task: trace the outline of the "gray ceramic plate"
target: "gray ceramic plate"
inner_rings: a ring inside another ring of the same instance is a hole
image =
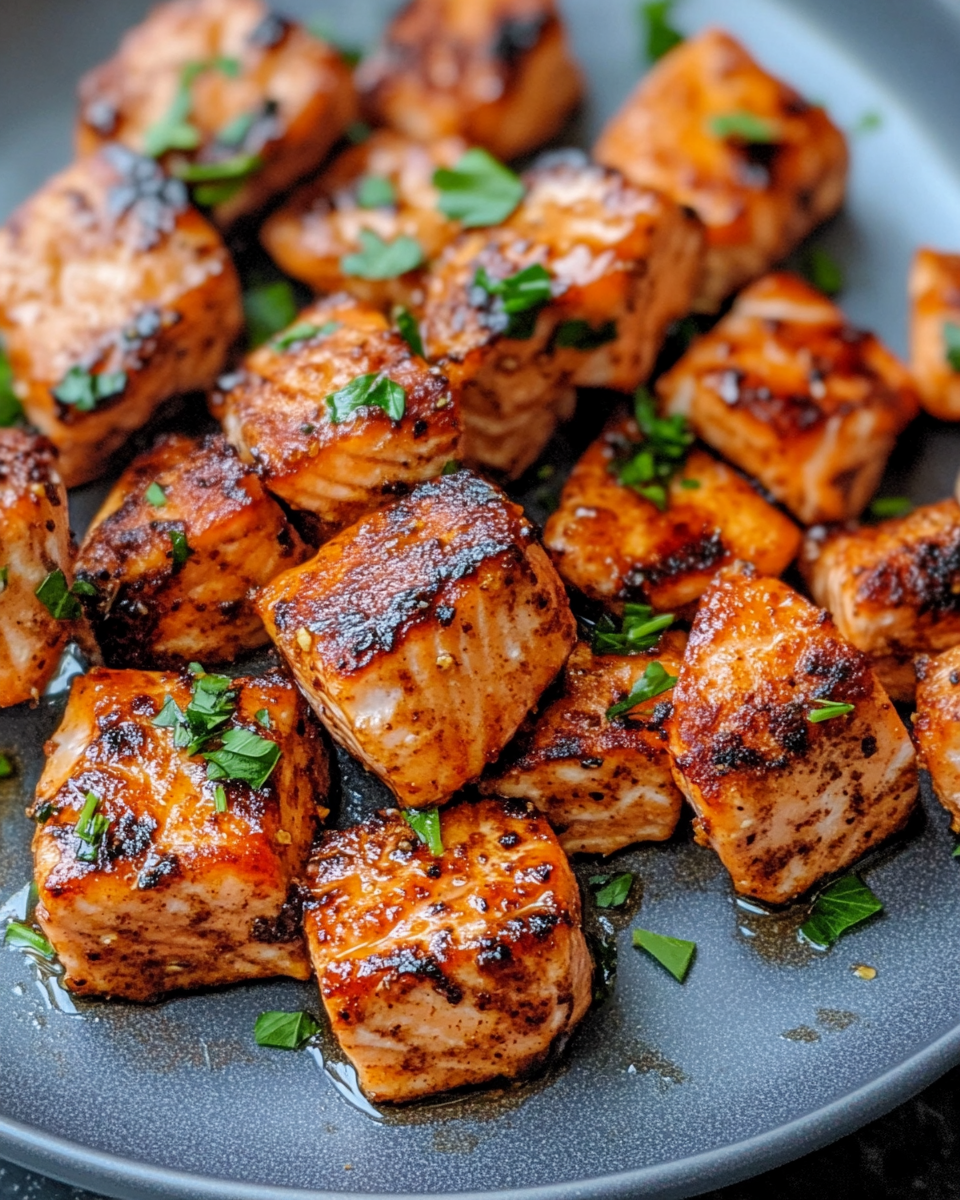
[[[561,1198],[626,1195],[686,1196],[752,1174],[837,1137],[914,1093],[960,1058],[960,880],[945,817],[927,795],[924,818],[865,872],[887,912],[821,957],[796,945],[794,919],[762,917],[738,908],[716,860],[682,833],[675,841],[618,856],[615,867],[638,872],[643,898],[618,923],[621,968],[614,998],[584,1022],[560,1067],[534,1085],[382,1120],[350,1104],[337,1061],[257,1049],[252,1024],[262,1008],[318,1008],[312,987],[285,981],[188,997],[159,1006],[87,1005],[78,1017],[59,1011],[22,953],[0,953],[0,1153],[28,1166],[118,1197],[306,1198],[338,1193],[478,1193],[496,1190]],[[849,129],[869,110],[881,114],[881,128],[853,138],[854,170],[847,214],[819,237],[846,267],[848,312],[904,351],[906,268],[916,243],[960,247],[959,12],[929,0],[783,0],[680,0],[679,19],[688,30],[720,20]],[[35,0],[5,5],[0,60],[0,214],[4,214],[69,156],[72,86],[79,72],[108,53],[117,36],[146,6],[139,0]],[[589,138],[637,77],[640,55],[633,0],[570,0],[567,12],[593,94],[578,135]],[[15,750],[23,770],[0,788],[0,897],[16,893],[29,878],[28,829],[21,806],[40,769],[40,747],[59,717],[57,700],[0,714],[0,748]],[[928,502],[949,493],[960,458],[958,433],[930,423],[908,432],[884,488]],[[684,987],[627,944],[637,907],[644,926],[698,941],[698,958]],[[369,42],[386,8],[374,0],[328,1],[326,15],[349,37]],[[350,810],[377,798],[362,776],[345,772]],[[75,528],[83,529],[99,493],[89,488],[73,497]],[[581,433],[600,416],[601,399],[590,398]],[[877,968],[871,983],[851,972],[857,963]],[[570,456],[570,437],[551,451],[559,462]]]

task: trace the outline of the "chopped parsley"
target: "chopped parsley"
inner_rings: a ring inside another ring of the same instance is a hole
[[[644,950],[669,971],[678,982],[682,983],[688,972],[696,951],[696,943],[683,939],[666,936],[642,929],[634,929],[632,938],[634,946]]]
[[[76,583],[72,587],[68,587],[64,572],[58,568],[46,576],[35,591],[35,595],[47,609],[51,616],[57,620],[74,620],[82,616],[82,609],[75,593],[88,594],[93,585]]]
[[[656,62],[673,48],[683,42],[684,38],[670,23],[674,0],[648,0],[639,6],[639,14],[645,26],[645,45],[647,58],[652,62]]]
[[[246,291],[243,296],[243,306],[247,325],[249,342],[252,347],[257,347],[285,329],[295,321],[298,309],[296,298],[291,284],[285,280],[277,280],[255,286]]]
[[[356,190],[356,199],[359,206],[365,209],[374,209],[382,207],[391,207],[396,204],[397,197],[394,185],[388,177],[373,175],[366,175],[359,180]]]
[[[153,507],[160,508],[164,507],[167,502],[167,496],[163,487],[158,482],[153,482],[147,489],[144,495],[145,501]]]
[[[223,732],[220,748],[202,753],[207,763],[207,774],[209,779],[231,779],[245,782],[255,789],[262,787],[273,771],[281,755],[281,749],[277,743],[247,729],[231,728]]]
[[[719,138],[755,144],[772,144],[779,140],[780,132],[776,123],[746,111],[737,111],[714,116],[709,123],[710,133]]]
[[[12,777],[15,772],[14,764],[10,757],[5,753],[0,753],[0,779],[4,779]]]
[[[217,784],[214,789],[214,797],[215,811],[218,813],[223,813],[227,811],[227,798],[225,790],[222,784]]]
[[[702,485],[700,480],[693,478],[685,477],[680,480],[680,486],[685,490],[699,490]]]
[[[449,460],[443,464],[441,471],[441,476],[447,476],[455,474],[460,470],[460,463],[456,460]]]
[[[551,275],[540,263],[531,265],[503,279],[492,279],[483,265],[477,269],[473,283],[474,287],[495,300],[497,308],[506,318],[503,331],[507,337],[525,341],[531,337],[541,308],[552,298]]]
[[[624,872],[613,876],[607,875],[598,875],[590,877],[589,882],[591,886],[596,889],[595,901],[598,908],[612,908],[621,907],[628,897],[633,883],[633,874],[629,872]]]
[[[840,293],[844,285],[844,276],[841,268],[834,258],[824,248],[813,246],[804,258],[804,272],[807,278],[815,287],[828,296],[833,297]]]
[[[561,323],[555,335],[555,343],[557,347],[588,351],[596,349],[617,339],[617,325],[612,320],[595,327],[585,320],[569,320]]]
[[[483,149],[473,148],[467,151],[452,168],[441,167],[434,172],[433,183],[439,194],[437,207],[447,217],[461,222],[466,229],[500,224],[517,208],[525,194],[524,184],[516,174]]]
[[[256,1019],[254,1033],[256,1044],[265,1047],[298,1050],[320,1031],[320,1025],[311,1014],[301,1011],[292,1013],[276,1011],[268,1011],[260,1014]]]
[[[4,935],[4,945],[20,949],[30,949],[40,954],[44,957],[52,959],[55,955],[54,949],[48,939],[38,930],[31,926],[19,921],[12,920],[7,923]]]
[[[423,265],[425,258],[420,242],[403,234],[389,243],[372,230],[362,228],[358,234],[361,250],[345,256],[340,261],[341,268],[347,276],[373,280],[383,280],[396,278]]]
[[[425,357],[424,347],[417,320],[411,312],[406,307],[400,307],[395,311],[394,320],[397,330],[410,349],[421,358]]]
[[[85,862],[97,862],[100,846],[110,825],[110,819],[98,812],[101,800],[94,792],[87,792],[84,804],[74,830],[77,837],[82,844],[76,853],[76,859]]]
[[[9,565],[5,565],[0,568],[0,593],[6,590],[9,580]]]
[[[184,565],[193,553],[192,549],[189,545],[184,531],[180,529],[168,529],[167,533],[171,544],[171,555],[174,568],[178,568]]]
[[[255,713],[255,720],[265,729],[270,730],[272,726],[269,712],[266,708],[262,708]]]
[[[8,427],[16,423],[23,415],[22,405],[14,390],[13,373],[4,347],[0,343],[0,427]]]
[[[889,496],[891,497],[879,497],[873,500],[868,508],[871,516],[877,519],[884,519],[904,516],[913,511],[913,503],[908,497]]]
[[[882,127],[883,121],[882,115],[877,110],[867,110],[858,118],[853,127],[852,131],[855,135],[873,132]]]
[[[673,688],[678,678],[669,674],[659,661],[648,664],[642,677],[625,699],[607,709],[606,716],[608,720],[624,715],[637,706]]]
[[[946,362],[953,371],[960,372],[960,325],[953,322],[945,322],[943,332]]]
[[[193,196],[196,203],[203,207],[211,207],[227,201],[240,191],[245,181],[262,167],[264,161],[260,155],[240,153],[219,161],[207,162],[176,163],[171,173],[177,178],[194,187]]]
[[[228,122],[217,134],[216,140],[219,145],[228,148],[239,149],[246,140],[254,126],[262,114],[260,110],[255,110],[239,114]]]
[[[422,810],[408,809],[403,810],[403,817],[420,841],[427,846],[433,856],[441,856],[444,850],[441,833],[440,815],[437,807]]]
[[[829,948],[844,932],[884,909],[882,903],[865,883],[855,873],[836,881],[820,893],[813,905],[809,918],[801,927],[799,932],[804,939],[820,948]]]
[[[665,417],[657,416],[654,399],[642,385],[637,391],[635,403],[635,418],[644,440],[633,448],[629,457],[616,460],[610,467],[620,483],[631,488],[662,511],[666,511],[668,499],[667,485],[673,476],[682,466],[694,437],[686,419],[681,413]]]
[[[380,407],[394,422],[399,422],[405,414],[406,394],[402,385],[377,372],[357,376],[342,388],[326,397],[332,423],[340,424],[360,409],[366,407]]]
[[[329,321],[320,326],[307,322],[298,322],[271,340],[271,346],[278,351],[284,351],[294,346],[321,336],[326,337],[340,327],[340,323],[336,321]]]
[[[57,386],[52,389],[53,396],[62,404],[73,407],[80,412],[91,412],[103,401],[123,393],[127,384],[127,374],[123,371],[104,372],[99,374],[93,374],[85,368],[75,365],[68,370]]]
[[[372,129],[370,125],[362,121],[353,121],[346,127],[345,136],[349,142],[355,145],[361,144],[368,140],[372,133]]]
[[[75,595],[83,595],[93,597],[98,595],[97,589],[93,583],[83,579],[79,579],[75,581],[70,590]]]
[[[825,698],[814,698],[810,703],[815,706],[807,714],[807,720],[812,723],[818,723],[849,714],[855,711],[855,704],[835,701]]]
[[[600,654],[634,655],[651,649],[659,640],[661,633],[674,622],[674,614],[655,614],[650,606],[638,603],[627,603],[624,607],[624,614],[619,630],[615,618],[604,612],[595,626],[592,642],[593,653]]]
[[[149,157],[160,157],[172,150],[190,151],[198,148],[202,140],[202,133],[190,119],[193,105],[192,86],[196,79],[205,71],[216,70],[230,77],[238,77],[241,71],[241,62],[236,58],[220,56],[185,64],[181,71],[179,82],[172,102],[165,115],[146,130],[143,146],[144,152]]]
[[[617,968],[617,943],[608,922],[604,921],[605,928],[602,933],[586,932],[586,938],[595,966],[593,1000],[598,1004],[606,1000],[612,993],[615,987]]]

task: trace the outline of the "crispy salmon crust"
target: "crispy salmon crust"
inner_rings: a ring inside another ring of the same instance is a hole
[[[960,254],[950,254],[923,247],[915,252],[909,278],[910,320],[910,366],[917,384],[923,408],[937,418],[949,421],[960,421],[960,371],[951,359],[960,364]],[[949,342],[951,327],[956,330]]]
[[[960,834],[960,644],[938,655],[919,655],[915,661],[916,679],[916,711],[913,718],[913,727],[922,766],[929,772],[935,795],[951,818],[951,830]]]
[[[538,1068],[568,1036],[590,1006],[592,965],[581,927],[580,898],[576,880],[548,823],[529,808],[488,800],[455,805],[440,814],[443,854],[435,857],[415,837],[397,810],[389,810],[351,829],[324,834],[310,863],[311,896],[303,916],[310,952],[332,1031],[357,1070],[361,1087],[374,1101],[405,1102],[458,1087],[526,1074]]]
[[[464,470],[418,487],[408,496],[366,517],[325,544],[310,562],[283,574],[261,592],[257,606],[271,635],[320,718],[335,738],[392,788],[403,806],[426,807],[444,802],[495,759],[562,666],[576,639],[576,628],[563,587],[522,512],[495,487]]]
[[[735,891],[777,904],[800,896],[825,876],[846,869],[862,855],[902,828],[914,808],[918,789],[917,765],[910,737],[864,655],[841,637],[829,616],[778,580],[758,577],[748,570],[729,569],[716,578],[700,603],[673,696],[674,711],[669,738],[678,784],[697,812],[700,841],[713,847],[730,874]],[[823,697],[855,708],[817,723],[808,719]]]
[[[31,813],[39,821],[32,845],[39,896],[37,919],[66,969],[65,984],[76,993],[148,1001],[168,992],[280,975],[306,979],[310,971],[300,932],[298,881],[302,878],[328,781],[327,755],[308,707],[290,680],[280,672],[235,680],[237,707],[226,728],[246,729],[281,747],[280,759],[265,784],[256,789],[241,780],[209,781],[204,759],[174,746],[174,730],[154,723],[168,695],[184,710],[191,701],[191,675],[100,669],[75,679],[61,725],[46,747],[47,760]],[[110,822],[102,839],[93,846],[77,837],[77,822],[89,793],[99,799],[98,813]],[[225,789],[226,812],[216,811],[216,787]]]
[[[812,229],[839,209],[844,197],[848,165],[846,139],[821,106],[810,104],[793,89],[766,72],[732,36],[713,28],[686,40],[652,68],[603,131],[594,149],[596,160],[619,170],[638,185],[658,189],[696,212],[708,230],[705,266],[694,307],[702,311],[716,311],[723,299],[782,260]],[[758,141],[736,135],[745,117],[760,133]],[[724,128],[724,121],[733,123],[729,133]]]

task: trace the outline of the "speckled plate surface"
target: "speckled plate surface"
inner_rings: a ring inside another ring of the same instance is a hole
[[[0,1155],[114,1197],[267,1199],[352,1194],[528,1192],[551,1200],[636,1195],[685,1197],[785,1161],[848,1131],[914,1093],[960,1058],[960,874],[945,816],[928,795],[907,837],[868,864],[864,875],[885,904],[885,914],[819,956],[796,943],[797,916],[765,917],[736,906],[725,874],[710,852],[692,845],[686,825],[672,842],[618,855],[612,865],[638,874],[634,907],[614,919],[620,943],[619,977],[613,999],[587,1017],[560,1065],[536,1084],[382,1118],[350,1097],[349,1076],[332,1052],[285,1054],[255,1047],[253,1021],[263,1008],[319,1008],[313,987],[285,981],[196,995],[149,1008],[88,1003],[74,1016],[19,951],[0,953]],[[847,213],[817,237],[844,264],[848,285],[842,301],[855,321],[877,329],[899,352],[905,350],[905,270],[916,243],[960,247],[960,10],[942,0],[679,1],[679,21],[688,31],[720,21],[851,130],[867,110],[882,114],[880,129],[853,137],[853,175]],[[108,54],[120,31],[146,8],[142,0],[35,0],[4,4],[0,65],[0,217],[69,157],[73,83],[79,72]],[[635,80],[641,60],[633,0],[569,0],[566,6],[576,46],[591,83],[591,101],[573,134],[585,144]],[[19,892],[30,877],[29,826],[21,811],[41,767],[41,744],[56,725],[63,700],[52,698],[38,707],[0,712],[0,748],[15,753],[20,773],[0,786],[0,902]],[[921,421],[899,447],[883,490],[927,502],[949,494],[960,459],[959,431]],[[697,959],[684,987],[628,945],[638,913],[643,926],[697,941]],[[347,38],[370,41],[389,6],[375,0],[289,4],[300,15],[325,14]],[[607,400],[593,395],[548,455],[561,468],[602,417]],[[378,802],[378,788],[344,760],[345,814]],[[74,527],[82,531],[102,491],[88,487],[71,497]],[[877,969],[871,982],[851,972],[857,963]],[[535,516],[543,495],[526,494]]]

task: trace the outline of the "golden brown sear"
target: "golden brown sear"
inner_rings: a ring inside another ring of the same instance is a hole
[[[304,911],[304,926],[325,1009],[339,1043],[357,1069],[362,1089],[375,1101],[404,1102],[456,1088],[529,1074],[564,1042],[590,1006],[592,966],[581,926],[580,898],[576,880],[550,826],[527,805],[487,800],[455,805],[439,814],[443,853],[435,856],[419,842],[397,810],[388,810],[354,828],[324,834],[310,863],[311,898]]]
[[[710,29],[674,48],[648,73],[606,127],[595,147],[596,160],[621,171],[637,184],[658,189],[696,212],[707,229],[707,255],[695,307],[702,311],[715,311],[725,297],[781,261],[812,229],[839,209],[844,197],[849,156],[844,137],[821,106],[811,104],[789,86],[767,73],[733,37],[719,29]]]
[[[183,184],[165,177],[158,166],[121,146],[112,146],[61,171],[13,214],[0,232],[0,326],[26,415],[60,450],[60,472],[68,488],[95,478],[107,471],[110,456],[171,395],[212,385],[243,323],[238,276],[218,232],[190,205]]]
[[[410,137],[427,143],[456,134],[506,160],[536,149],[559,132],[583,93],[583,80],[569,49],[555,0],[409,0],[386,28],[381,47],[358,68],[357,81],[367,114],[376,124],[385,124]]]
[[[911,739],[864,655],[843,639],[828,616],[780,581],[730,568],[716,578],[701,601],[674,691],[670,741],[678,785],[695,809],[698,840],[713,847],[730,874],[736,892],[780,904],[801,895],[828,874],[848,868],[859,856],[902,828],[914,807],[919,784]],[[818,717],[828,701],[843,707],[826,718]]]
[[[143,22],[126,33],[115,56],[83,76],[79,90],[79,113],[76,139],[78,154],[88,154],[107,142],[118,142],[158,159],[193,186],[196,203],[211,209],[217,225],[227,226],[240,216],[256,211],[317,167],[356,113],[357,103],[351,72],[339,53],[297,24],[270,11],[261,0],[171,0],[154,8]]]
[[[910,366],[920,394],[920,401],[925,410],[939,419],[953,421],[960,420],[960,255],[941,252],[928,248],[919,248],[915,253],[909,279],[909,297],[911,305],[910,332]]]
[[[258,589],[284,570],[304,560],[310,553],[277,504],[219,434],[197,439],[174,433],[161,438],[151,450],[139,456],[117,481],[86,534],[77,561],[77,577],[95,587],[97,596],[87,603],[107,665],[180,667],[192,660],[210,664],[227,662],[270,641],[252,601]]]
[[[385,310],[394,304],[415,306],[422,302],[425,264],[431,262],[460,231],[460,223],[445,216],[438,208],[439,194],[432,181],[436,168],[454,166],[468,147],[460,138],[450,137],[425,145],[389,130],[377,130],[363,143],[345,150],[319,178],[304,185],[266,222],[261,232],[262,244],[282,269],[321,294],[346,290],[363,302]],[[382,242],[392,246],[400,238],[413,238],[422,252],[423,264],[398,275],[380,278],[391,266],[357,261],[364,248],[363,237],[372,233]]]
[[[544,542],[565,582],[590,598],[620,612],[625,602],[645,602],[660,611],[677,610],[696,601],[716,572],[736,559],[753,562],[764,574],[779,575],[798,552],[801,532],[737,472],[705,450],[693,448],[666,487],[666,508],[617,479],[618,464],[625,463],[646,443],[634,419],[621,414],[616,416],[576,463],[563,488],[558,506],[545,525]]]
[[[916,389],[906,368],[874,335],[851,327],[840,309],[798,277],[782,273],[765,277],[744,291],[712,331],[695,341],[680,361],[657,382],[657,391],[667,412],[686,415],[697,435],[764,486],[804,523],[838,521],[858,517],[874,492],[896,439],[919,410]]]
[[[50,575],[61,571],[64,583],[55,594],[63,594],[73,581],[73,555],[66,493],[58,471],[56,450],[47,440],[13,428],[0,429],[0,708],[36,699],[50,679],[69,636],[76,631],[76,619],[69,614],[79,612],[79,602],[65,594],[62,599],[63,611],[59,617],[57,602],[46,603],[36,594]]]
[[[65,984],[82,995],[106,994],[146,1002],[168,992],[280,975],[306,979],[310,974],[300,928],[299,888],[329,780],[326,753],[306,704],[288,677],[278,672],[232,681],[233,713],[220,730],[244,731],[278,747],[280,756],[266,781],[258,787],[237,778],[210,780],[205,758],[178,743],[177,730],[160,717],[169,697],[184,714],[205,677],[100,668],[75,679],[62,723],[46,748],[47,760],[31,813],[38,823],[32,847],[39,895],[37,919],[66,969]]]
[[[495,487],[464,470],[418,487],[408,496],[364,518],[325,544],[311,561],[280,576],[262,592],[257,606],[269,631],[310,702],[334,738],[390,786],[404,806],[424,807],[444,802],[495,760],[561,667],[576,640],[575,624],[562,584],[521,511]]]
[[[301,312],[293,326],[249,355],[229,390],[213,394],[211,409],[243,461],[255,466],[266,487],[295,508],[316,514],[320,537],[326,537],[420,481],[434,477],[459,453],[460,435],[459,393],[439,368],[428,366],[390,325],[383,314],[342,293],[316,303]]]
[[[649,374],[670,322],[687,312],[699,267],[702,234],[696,221],[669,200],[627,184],[618,173],[591,165],[578,153],[548,156],[524,176],[526,195],[514,214],[498,228],[464,232],[440,257],[429,274],[421,329],[427,353],[462,388],[466,458],[514,478],[533,462],[561,419],[573,411],[572,383],[632,390]],[[518,313],[509,310],[516,298],[502,291],[521,271],[540,290],[539,302]]]
[[[936,656],[920,655],[916,661],[916,712],[913,718],[913,727],[921,764],[929,772],[935,795],[951,818],[951,830],[960,834],[960,644]]]
[[[650,665],[657,662],[672,677],[678,674],[686,638],[681,632],[667,632],[651,651],[635,655],[594,654],[587,643],[578,643],[564,669],[562,692],[519,736],[481,785],[484,793],[530,801],[548,818],[565,852],[610,854],[636,842],[665,840],[672,835],[680,815],[682,797],[673,779],[667,744],[671,708],[669,690],[622,716],[607,717],[607,710],[626,699],[642,681]]]

